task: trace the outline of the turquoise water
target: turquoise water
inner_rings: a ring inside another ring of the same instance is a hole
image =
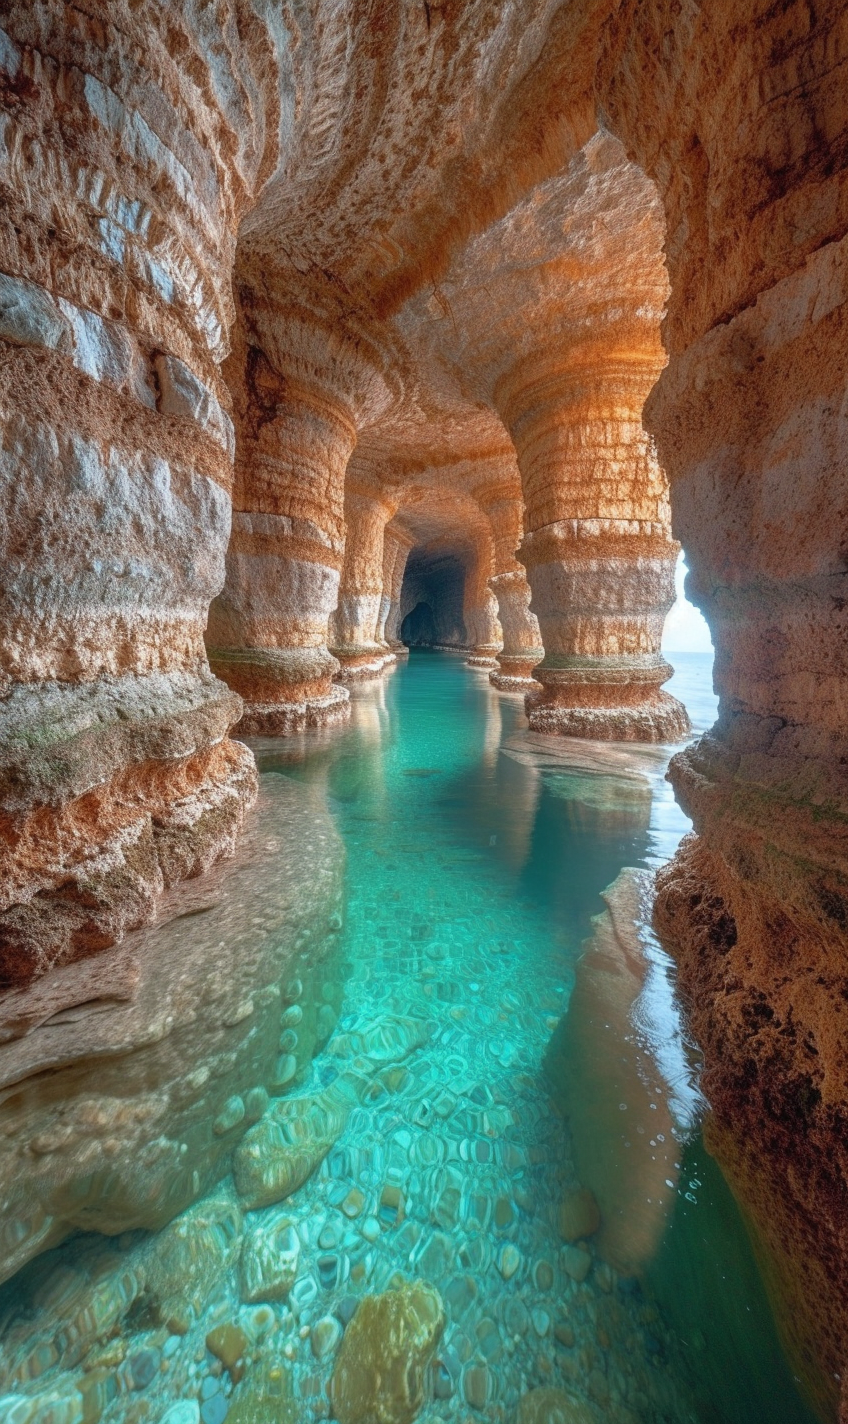
[[[220,897],[140,942],[165,994],[165,966],[181,963],[183,989],[217,977],[231,1051],[211,1057],[212,1016],[184,1039],[175,1068],[166,1029],[135,1035],[118,1068],[138,1103],[153,1090],[170,1114],[181,1091],[180,1152],[136,1194],[106,1174],[51,1191],[50,1221],[73,1221],[77,1231],[33,1258],[0,1291],[0,1420],[15,1424],[167,1419],[168,1424],[354,1418],[339,1387],[348,1335],[360,1357],[386,1347],[361,1329],[360,1301],[418,1280],[438,1291],[443,1318],[430,1345],[407,1361],[420,1420],[648,1424],[802,1424],[808,1417],[781,1353],[741,1220],[719,1172],[701,1145],[697,1058],[685,1041],[674,1002],[672,968],[644,922],[649,872],[669,857],[687,826],[664,779],[668,751],[573,744],[529,734],[519,699],[500,696],[456,656],[416,653],[382,681],[354,688],[350,728],[254,745],[263,778],[262,860],[220,873]],[[59,1103],[103,1092],[105,1047],[97,1063],[51,1063],[51,1130]],[[686,702],[698,731],[714,720],[707,659],[681,656],[671,689]],[[66,1201],[81,1196],[109,1223],[85,1234]],[[29,1118],[46,1103],[45,1061],[37,1060],[26,1099]],[[184,1087],[203,1078],[222,1082],[213,1106]],[[310,938],[310,895],[329,915],[328,930]],[[245,988],[250,945],[266,935],[270,957],[252,964]],[[158,1198],[163,1224],[185,1207],[175,1224],[150,1234]],[[380,1424],[410,1416],[387,1404]]]

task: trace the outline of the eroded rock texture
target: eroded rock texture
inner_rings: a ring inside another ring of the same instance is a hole
[[[698,833],[660,877],[656,923],[679,960],[681,985],[706,1062],[706,1086],[714,1111],[713,1142],[772,1257],[783,1305],[779,1313],[799,1367],[825,1418],[836,1414],[848,1341],[846,983],[848,932],[848,783],[846,779],[846,486],[844,466],[846,365],[845,278],[846,185],[845,18],[839,6],[752,7],[741,22],[735,11],[639,13],[627,3],[607,32],[599,79],[602,103],[632,156],[656,182],[666,213],[671,296],[664,332],[670,361],[648,403],[646,420],[670,479],[674,526],[691,560],[690,590],[713,629],[720,714],[714,731],[671,764],[674,786]]]
[[[662,876],[656,921],[679,959],[682,990],[705,1054],[717,1149],[775,1256],[793,1349],[823,1415],[834,1417],[848,1338],[846,972],[848,917],[846,338],[846,21],[841,4],[608,0],[349,5],[299,0],[281,9],[238,0],[207,5],[9,3],[4,7],[0,246],[0,381],[2,501],[0,612],[0,978],[6,985],[104,949],[154,914],[163,891],[232,850],[256,788],[254,762],[229,727],[279,734],[346,719],[350,702],[338,679],[387,662],[405,617],[418,618],[421,641],[463,650],[510,688],[534,674],[527,707],[534,730],[605,739],[677,740],[689,730],[684,710],[665,693],[661,637],[679,538],[690,560],[690,591],[713,628],[721,712],[714,732],[674,760],[672,778],[697,834]]]
[[[490,682],[501,691],[524,692],[531,690],[533,669],[544,655],[537,618],[530,608],[531,593],[523,567],[516,558],[516,551],[522,539],[523,507],[519,482],[515,478],[484,485],[476,495],[491,524],[494,544],[493,557],[493,573],[488,582],[496,600],[503,645],[497,656],[498,669],[490,673]]]
[[[232,848],[256,789],[252,758],[226,734],[241,712],[239,700],[208,672],[202,637],[208,603],[223,581],[234,437],[218,369],[231,317],[230,273],[239,219],[276,160],[280,88],[273,38],[259,18],[244,40],[231,14],[222,50],[217,19],[121,5],[68,17],[60,5],[11,5],[3,10],[8,32],[0,48],[6,97],[0,237],[0,344],[2,348],[2,651],[2,875],[0,879],[0,982],[14,983],[50,966],[103,949],[150,915],[165,886],[203,870]]]

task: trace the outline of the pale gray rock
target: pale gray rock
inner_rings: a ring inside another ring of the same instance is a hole
[[[43,288],[32,282],[5,274],[0,274],[0,338],[17,344],[69,351],[72,345],[71,327],[53,299]]]

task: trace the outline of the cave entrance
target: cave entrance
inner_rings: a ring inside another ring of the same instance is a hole
[[[420,549],[413,551],[407,564],[401,595],[401,640],[410,647],[446,647],[465,648],[467,643],[466,627],[463,614],[466,573],[465,561],[456,555]]]
[[[419,602],[403,620],[401,628],[401,640],[411,647],[431,647],[436,640],[436,626],[432,608],[429,603]]]

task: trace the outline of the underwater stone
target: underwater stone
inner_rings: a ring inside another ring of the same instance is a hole
[[[214,1328],[207,1334],[205,1344],[210,1353],[219,1359],[236,1383],[242,1372],[238,1368],[249,1343],[248,1338],[243,1330],[231,1322],[226,1322]]]
[[[221,1112],[213,1122],[213,1132],[219,1136],[223,1135],[235,1128],[245,1117],[245,1105],[243,1099],[239,1096],[233,1096],[227,1100]]]
[[[250,1209],[271,1205],[286,1198],[306,1181],[331,1149],[345,1127],[352,1102],[344,1097],[344,1087],[334,1086],[324,1092],[276,1103],[257,1124],[246,1133],[234,1155],[233,1173],[238,1192]]]
[[[183,1400],[172,1406],[162,1417],[161,1424],[199,1424],[200,1416],[199,1406],[197,1400]]]
[[[353,1187],[341,1204],[341,1209],[347,1217],[352,1219],[359,1216],[365,1205],[365,1198],[362,1192],[358,1188]]]
[[[155,1377],[159,1369],[161,1356],[158,1350],[152,1349],[145,1349],[129,1357],[128,1362],[134,1389],[139,1390],[146,1388]]]
[[[532,1391],[520,1401],[516,1417],[516,1424],[597,1424],[596,1416],[589,1406],[560,1390],[552,1388],[541,1388]]]
[[[287,1217],[262,1226],[244,1239],[240,1267],[241,1296],[246,1302],[274,1301],[284,1299],[289,1293],[296,1279],[300,1247],[299,1236]]]
[[[466,1401],[472,1408],[483,1411],[488,1404],[490,1388],[490,1378],[488,1368],[484,1365],[476,1365],[466,1368],[463,1378],[463,1387]]]
[[[327,1316],[319,1320],[311,1330],[311,1345],[312,1351],[316,1358],[322,1359],[335,1351],[342,1336],[342,1326],[335,1317]]]
[[[202,1201],[184,1213],[154,1237],[145,1256],[147,1293],[158,1305],[160,1317],[167,1322],[172,1312],[178,1317],[184,1315],[187,1304],[201,1305],[221,1276],[235,1263],[241,1242],[242,1220],[238,1206],[222,1195]]]
[[[346,1057],[364,1057],[375,1065],[393,1062],[403,1059],[416,1049],[423,1046],[430,1038],[431,1026],[422,1020],[405,1017],[388,1017],[360,1031],[338,1035],[329,1045],[327,1051],[335,1056]]]
[[[442,1334],[445,1322],[444,1310],[438,1293],[424,1282],[411,1282],[379,1295],[364,1297],[345,1332],[330,1385],[332,1404],[339,1424],[410,1424],[423,1404],[425,1372]]]
[[[593,1235],[599,1229],[601,1218],[597,1202],[592,1192],[584,1188],[568,1193],[559,1207],[559,1230],[563,1240],[570,1243]]]
[[[237,1389],[231,1401],[227,1417],[230,1424],[273,1424],[302,1424],[303,1415],[291,1400],[291,1374],[277,1364],[271,1362],[264,1365],[258,1364],[248,1377]]]
[[[592,1257],[588,1250],[580,1246],[570,1245],[563,1248],[560,1258],[564,1269],[569,1276],[578,1283],[582,1282],[587,1276],[592,1264]]]
[[[554,1274],[553,1269],[549,1262],[542,1260],[537,1263],[534,1270],[534,1281],[536,1286],[540,1291],[545,1292],[550,1291],[553,1286],[554,1280]]]
[[[508,1281],[513,1277],[521,1265],[521,1254],[515,1246],[510,1243],[502,1248],[498,1260],[498,1268],[504,1280]]]
[[[264,1087],[259,1086],[250,1090],[244,1097],[245,1115],[248,1122],[252,1124],[260,1119],[269,1105],[269,1095]]]
[[[228,1413],[228,1404],[224,1395],[219,1388],[200,1405],[200,1417],[203,1424],[222,1424]]]

